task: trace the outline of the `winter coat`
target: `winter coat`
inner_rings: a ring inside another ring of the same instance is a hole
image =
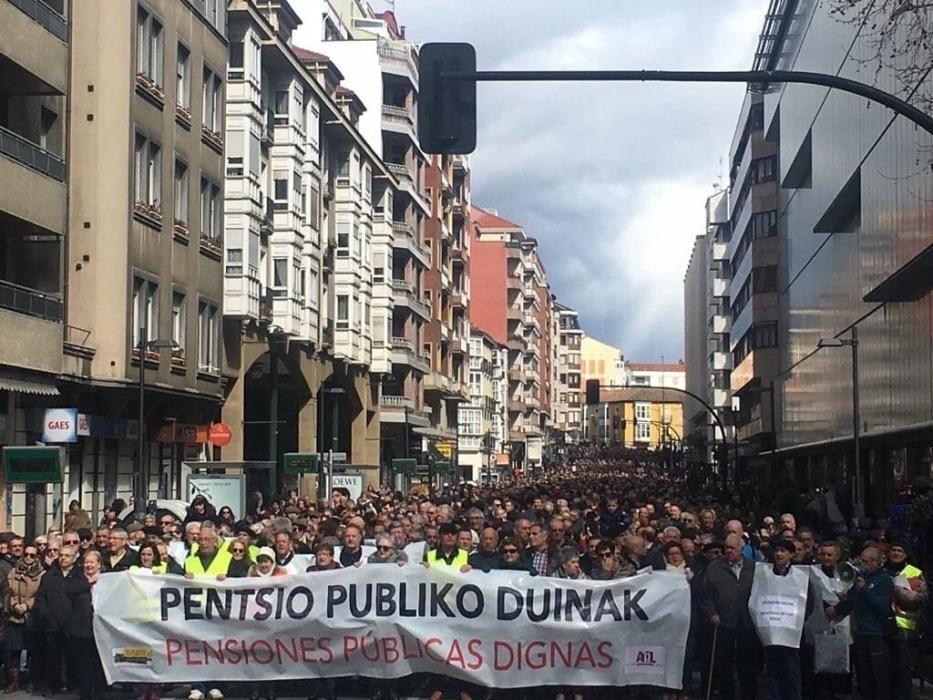
[[[29,568],[19,566],[8,574],[7,581],[9,594],[5,600],[5,609],[8,617],[8,621],[17,624],[25,624],[27,615],[15,612],[14,605],[25,604],[29,611],[33,610],[36,600],[36,595],[45,572],[40,564]]]
[[[56,564],[43,576],[36,594],[35,608],[39,616],[39,624],[41,629],[47,632],[59,632],[67,635],[71,630],[72,602],[74,588],[87,584],[83,574],[77,567],[72,567],[67,576],[63,575],[61,568]]]
[[[90,529],[92,528],[90,515],[84,510],[79,508],[77,511],[69,511],[65,516],[64,522],[66,531],[76,531],[83,528]]]
[[[67,588],[72,615],[68,631],[69,637],[78,640],[93,640],[93,616],[92,587],[85,577],[81,576],[73,581]]]

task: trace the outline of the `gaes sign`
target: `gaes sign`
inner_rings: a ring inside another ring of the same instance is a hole
[[[77,408],[51,408],[44,411],[42,442],[47,443],[77,443]]]

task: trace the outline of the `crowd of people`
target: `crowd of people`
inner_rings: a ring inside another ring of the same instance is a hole
[[[123,521],[117,518],[126,505],[117,501],[95,529],[77,501],[71,504],[63,526],[28,541],[13,533],[0,533],[0,578],[7,692],[27,688],[50,696],[69,686],[85,700],[101,697],[107,688],[93,641],[93,605],[107,605],[93,596],[99,577],[128,570],[180,576],[226,578],[300,575],[366,565],[420,563],[463,571],[515,570],[537,576],[605,581],[663,569],[684,574],[691,591],[691,620],[681,692],[646,688],[623,690],[573,686],[493,691],[430,675],[388,682],[364,678],[310,681],[287,688],[312,697],[333,698],[347,694],[387,697],[419,691],[432,698],[529,697],[569,700],[622,697],[819,698],[910,698],[916,660],[924,648],[926,585],[908,545],[881,520],[840,525],[831,507],[795,513],[753,513],[732,495],[637,455],[592,455],[532,480],[521,478],[486,488],[470,483],[433,489],[417,485],[406,494],[372,486],[354,500],[345,489],[334,489],[330,500],[316,502],[293,494],[267,501],[256,493],[243,515],[198,495],[182,519],[163,509]],[[759,561],[774,575],[785,576],[804,566],[809,577],[806,625],[798,648],[763,643],[748,604]],[[192,686],[188,698],[218,700],[234,690],[219,683]],[[282,681],[265,681],[243,691],[257,698],[283,692]],[[159,698],[163,687],[147,686],[132,689],[141,700]]]

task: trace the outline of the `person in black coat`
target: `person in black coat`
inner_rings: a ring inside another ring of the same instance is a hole
[[[76,590],[88,585],[83,572],[74,565],[76,554],[74,547],[63,547],[59,554],[59,559],[43,577],[36,595],[35,607],[39,620],[40,632],[44,638],[46,651],[45,682],[51,693],[62,692],[62,671],[63,653],[72,629],[72,600]]]
[[[89,700],[100,697],[106,688],[101,662],[97,650],[93,629],[93,613],[92,590],[98,580],[101,570],[101,558],[98,552],[89,552],[83,559],[83,577],[75,580],[67,589],[72,613],[69,636],[72,643],[67,658],[67,662],[74,665],[80,700]]]

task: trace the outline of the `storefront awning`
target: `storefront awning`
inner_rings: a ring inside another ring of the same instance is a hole
[[[47,396],[59,396],[60,394],[55,384],[54,380],[32,379],[25,379],[13,377],[0,373],[0,390],[24,394]]]

